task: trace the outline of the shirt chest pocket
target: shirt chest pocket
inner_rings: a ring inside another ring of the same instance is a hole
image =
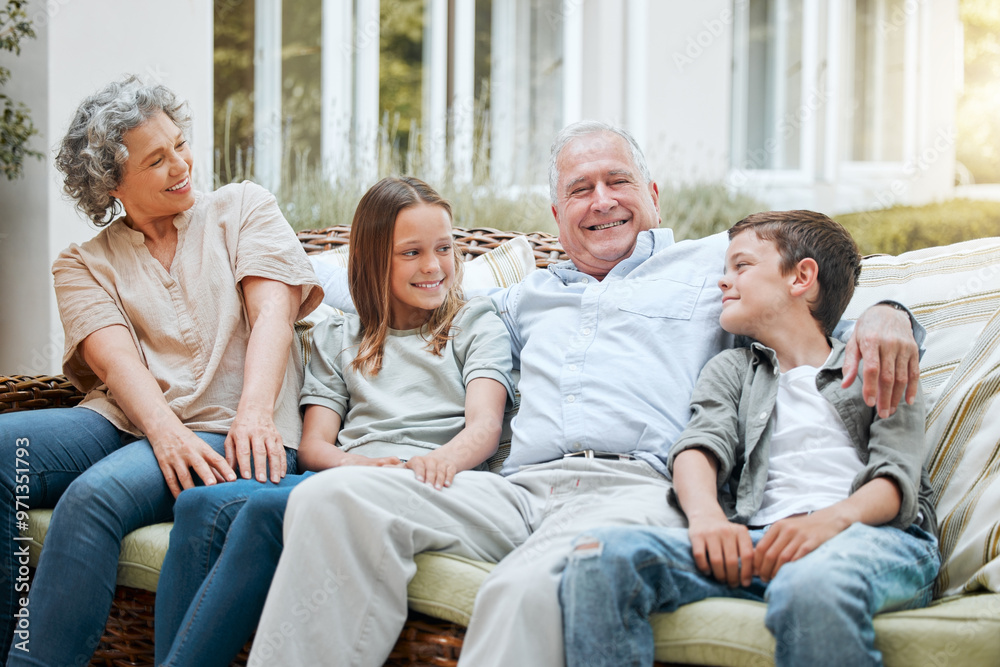
[[[688,282],[670,279],[646,280],[639,283],[620,285],[614,296],[619,310],[651,318],[691,319],[705,283],[705,278],[701,277]]]

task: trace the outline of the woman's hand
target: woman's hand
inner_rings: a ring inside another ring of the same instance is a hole
[[[125,414],[148,439],[171,493],[176,497],[181,490],[194,486],[191,469],[208,485],[221,481],[234,481],[236,474],[226,460],[180,422],[167,403],[157,382],[140,358],[130,333],[123,325],[113,325],[98,330],[86,337],[81,343],[79,349],[84,361],[111,390]]]
[[[172,494],[176,498],[183,489],[191,488],[196,485],[190,471],[194,471],[207,487],[218,482],[235,481],[236,474],[225,459],[191,431],[181,425],[180,428],[165,429],[165,432],[150,431],[147,436],[164,478]]]
[[[265,482],[270,469],[272,481],[276,483],[287,474],[287,460],[283,440],[274,423],[272,411],[241,409],[237,412],[225,442],[226,461],[231,466],[241,472],[244,479],[251,479],[252,470],[256,470],[256,479],[261,482]]]

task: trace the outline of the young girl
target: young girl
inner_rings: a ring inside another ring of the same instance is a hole
[[[359,315],[334,315],[315,327],[300,402],[305,414],[298,459],[300,468],[312,471],[351,465],[407,467],[422,481],[444,493],[457,472],[481,465],[497,448],[506,399],[512,395],[510,338],[488,299],[463,300],[460,284],[461,266],[452,246],[450,205],[428,185],[414,178],[385,178],[370,189],[359,203],[352,226],[349,260],[350,290]],[[170,546],[161,573],[156,604],[156,661],[158,665],[228,665],[249,637],[258,620],[282,547],[282,518],[292,488],[303,476],[290,476],[284,487],[258,489],[241,508],[214,503],[212,487],[184,491],[177,502]],[[334,592],[336,580],[326,587]]]

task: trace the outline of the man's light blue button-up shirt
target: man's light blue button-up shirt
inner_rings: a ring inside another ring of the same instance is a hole
[[[690,420],[689,398],[703,365],[718,352],[733,345],[733,337],[720,328],[721,298],[718,282],[722,274],[728,239],[725,232],[698,240],[675,243],[670,229],[656,229],[639,234],[634,252],[600,281],[580,272],[568,261],[531,273],[523,282],[493,296],[511,334],[515,368],[521,368],[519,389],[524,399],[514,420],[511,452],[502,469],[503,474],[515,473],[522,466],[551,461],[569,453],[589,449],[635,455],[665,474],[668,449]]]

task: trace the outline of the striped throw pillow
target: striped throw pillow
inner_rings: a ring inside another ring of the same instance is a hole
[[[936,585],[938,597],[985,589],[1000,593],[1000,417],[1000,266],[1000,238],[988,238],[892,256],[877,256],[864,260],[861,280],[845,317],[854,319],[867,307],[886,298],[904,303],[927,330],[926,351],[921,361],[922,386],[928,401],[926,428],[930,472],[941,533],[942,568]]]

